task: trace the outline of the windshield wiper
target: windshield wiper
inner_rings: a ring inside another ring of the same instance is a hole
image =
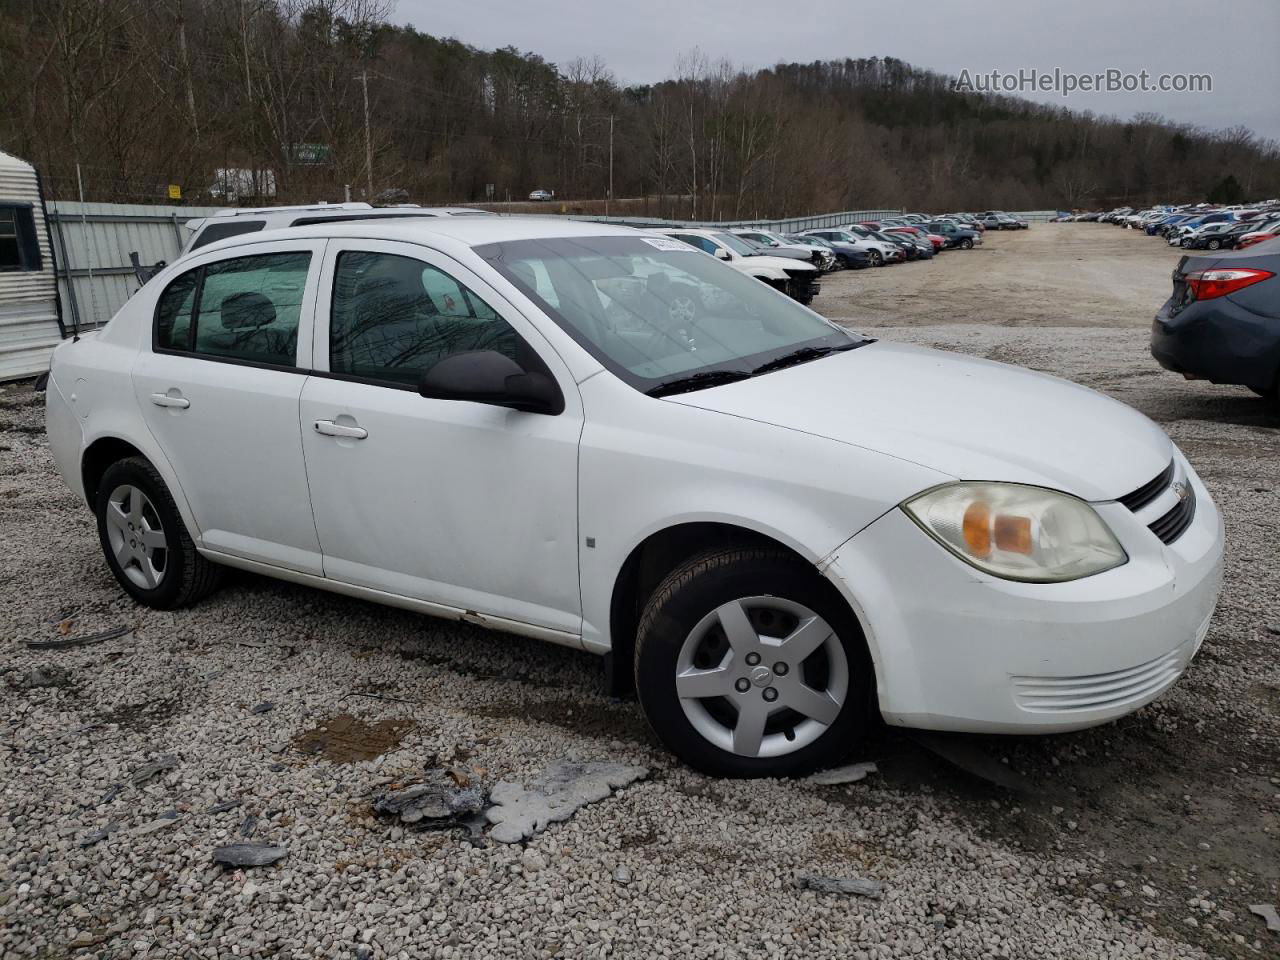
[[[717,370],[713,371],[703,371],[661,382],[644,392],[651,397],[660,397],[738,381],[750,378],[754,374],[741,370]]]
[[[804,347],[771,360],[755,368],[751,372],[753,376],[769,372],[817,359],[835,352],[843,352],[863,345],[871,341],[857,341],[838,346]]]

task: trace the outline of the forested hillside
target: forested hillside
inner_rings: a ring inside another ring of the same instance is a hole
[[[611,130],[614,197],[653,197],[650,213],[714,219],[881,206],[933,209],[1033,209],[1165,200],[1248,199],[1280,195],[1280,147],[1239,127],[1211,133],[1146,115],[1117,120],[1007,98],[953,92],[950,79],[890,58],[781,65],[751,73],[673,49],[671,78],[655,85],[626,86],[598,58],[555,64],[513,48],[487,51],[392,23],[389,0],[0,0],[0,148],[36,162],[54,196],[75,197],[77,160],[88,199],[164,202],[168,184],[180,184],[186,200],[208,202],[219,171],[241,171],[278,200],[341,199],[345,183],[360,200],[368,195],[367,153],[372,155],[372,193],[398,189],[419,203],[480,201],[492,183],[495,199],[520,198],[538,186],[568,200],[604,197],[609,184]]]

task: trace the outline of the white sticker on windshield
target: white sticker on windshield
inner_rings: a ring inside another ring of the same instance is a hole
[[[651,238],[645,237],[641,240],[660,250],[680,252],[686,251],[693,252],[697,252],[695,248],[682,241],[670,238]]]

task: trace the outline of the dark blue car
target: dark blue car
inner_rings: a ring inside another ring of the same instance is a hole
[[[1181,258],[1173,273],[1173,294],[1154,318],[1150,350],[1161,366],[1192,379],[1206,379],[1214,383],[1242,385],[1269,399],[1276,407],[1280,376],[1280,237],[1239,251],[1187,255]]]

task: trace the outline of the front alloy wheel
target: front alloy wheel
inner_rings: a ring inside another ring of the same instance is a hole
[[[706,615],[685,638],[676,665],[676,689],[684,715],[702,737],[721,749],[748,758],[776,757],[799,750],[815,741],[834,722],[846,700],[849,687],[849,663],[834,631],[824,619],[806,606],[779,597],[760,596],[728,601]]]
[[[878,267],[883,265],[883,257],[879,251],[875,250],[871,250],[868,255],[871,267]]]
[[[871,721],[872,666],[858,622],[836,590],[806,562],[785,552],[753,547],[715,549],[694,557],[670,572],[646,602],[636,634],[635,668],[636,686],[643,713],[661,740],[687,764],[714,775],[745,777],[798,776],[837,761],[864,735]]]

